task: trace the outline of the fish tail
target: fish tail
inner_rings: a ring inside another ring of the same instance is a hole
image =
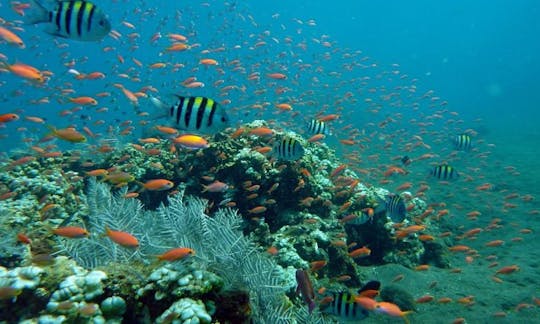
[[[155,97],[151,96],[150,95],[150,100],[153,105],[157,108],[157,111],[151,115],[150,120],[156,120],[162,118],[164,118],[168,116],[168,111],[169,107],[159,99]]]
[[[49,20],[49,10],[46,9],[39,1],[35,0],[30,0],[31,5],[29,10],[25,13],[24,20],[26,24],[35,24],[39,23],[48,22]]]
[[[413,313],[413,311],[404,311],[402,317],[403,319],[406,324],[410,324],[410,322],[408,318],[407,317],[408,314]]]

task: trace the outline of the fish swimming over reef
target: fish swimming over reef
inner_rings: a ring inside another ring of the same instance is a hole
[[[452,139],[452,141],[456,150],[468,151],[471,149],[472,145],[472,139],[470,135],[466,134],[461,134],[454,136]]]
[[[386,211],[386,215],[391,218],[394,223],[401,223],[405,218],[407,213],[405,204],[403,198],[396,194],[391,194],[386,197],[384,204]]]
[[[356,296],[367,296],[371,298],[373,294],[377,295],[380,288],[380,281],[370,281],[359,290],[357,295],[351,293],[347,291],[335,292],[330,295],[331,299],[331,302],[325,305],[321,305],[321,311],[324,313],[333,315],[339,318],[340,322],[356,321],[364,319],[369,316],[369,311],[354,301]]]
[[[187,97],[176,95],[177,101],[172,105],[168,106],[156,97],[150,97],[151,102],[160,110],[155,118],[169,117],[175,127],[185,131],[203,134],[215,134],[225,129],[229,124],[229,118],[224,108],[212,99],[205,97]]]
[[[431,175],[436,178],[440,180],[450,180],[455,179],[459,177],[459,173],[451,166],[444,164],[443,165],[439,165],[434,167],[430,172]]]
[[[308,121],[307,127],[308,131],[312,134],[318,134],[331,135],[331,133],[329,129],[327,124],[325,122],[313,119],[309,123]]]
[[[88,1],[56,1],[55,7],[51,10],[48,9],[36,0],[32,0],[30,9],[25,16],[26,23],[33,24],[45,23],[45,32],[55,36],[81,41],[98,41],[104,38],[111,30],[111,25],[107,17],[102,10],[92,3]]]
[[[275,141],[272,149],[276,157],[280,160],[295,161],[301,158],[304,154],[304,149],[302,145],[301,145],[299,141],[291,137],[285,136]]]

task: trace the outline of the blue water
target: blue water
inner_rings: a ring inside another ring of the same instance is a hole
[[[537,18],[540,11],[538,1],[449,1],[445,2],[429,1],[359,1],[321,1],[276,3],[272,1],[267,3],[266,11],[279,12],[290,17],[315,18],[322,33],[327,33],[340,42],[340,46],[362,50],[379,62],[399,63],[402,70],[421,79],[423,83],[450,102],[452,108],[468,116],[488,119],[504,127],[513,128],[516,124],[523,125],[530,129],[536,129],[539,115],[540,91],[540,43],[536,40],[540,32],[540,23]],[[258,7],[251,4],[254,10]]]
[[[519,262],[524,272],[507,290],[520,289],[522,296],[505,300],[510,306],[530,300],[535,288],[522,289],[528,277],[534,275],[535,267],[522,252],[526,250],[538,251],[536,240],[525,240],[526,248],[510,242],[522,227],[537,229],[540,170],[539,160],[540,54],[540,4],[536,1],[352,1],[263,1],[219,2],[138,1],[96,2],[109,15],[113,29],[122,35],[117,39],[106,37],[102,42],[86,43],[57,38],[45,33],[42,26],[23,26],[7,1],[0,3],[1,17],[10,23],[5,26],[24,28],[16,33],[24,39],[26,50],[0,43],[0,52],[6,56],[8,63],[22,62],[54,73],[45,85],[36,85],[6,72],[0,73],[0,113],[16,112],[22,119],[0,127],[2,154],[15,149],[18,156],[35,153],[27,148],[45,136],[50,133],[46,126],[25,121],[25,115],[46,118],[46,125],[62,128],[72,125],[80,129],[85,125],[99,136],[84,145],[55,141],[61,150],[82,150],[84,158],[92,155],[103,140],[115,140],[121,144],[136,143],[142,135],[140,122],[148,119],[137,115],[140,110],[154,115],[155,109],[146,98],[139,98],[140,105],[135,108],[115,85],[120,84],[134,92],[148,86],[156,87],[158,93],[147,92],[165,99],[172,94],[207,96],[232,102],[225,105],[235,127],[255,119],[266,119],[272,127],[305,133],[304,123],[319,114],[339,114],[341,119],[331,124],[334,135],[326,141],[352,169],[371,170],[361,176],[362,182],[395,188],[405,181],[424,182],[427,169],[434,163],[451,162],[463,175],[462,180],[447,187],[430,182],[429,203],[444,203],[451,211],[450,222],[464,231],[474,227],[486,227],[491,219],[503,218],[506,228],[494,233],[486,230],[479,242],[465,242],[481,250],[488,240],[504,238],[510,247],[501,254],[501,266]],[[404,154],[416,158],[425,153],[435,153],[436,159],[410,165],[410,174],[386,179],[380,174]],[[448,136],[468,129],[476,131],[474,153],[452,155]],[[99,104],[61,117],[60,112],[76,108],[67,97],[92,96],[102,92],[110,92],[110,96],[98,98]],[[168,32],[186,35],[191,49],[183,52],[166,53]],[[99,71],[107,76],[100,80],[77,80],[68,68],[84,73]],[[189,89],[180,84],[191,76],[206,84],[203,88]],[[408,152],[407,144],[414,143],[413,136],[421,137],[426,146]],[[478,209],[484,216],[480,220],[466,221],[464,214]],[[505,195],[517,193],[516,207],[503,206]],[[274,105],[285,102],[292,103],[294,112],[278,112]],[[461,295],[474,294],[490,297],[481,284]],[[494,273],[483,264],[474,264],[485,280]],[[217,59],[219,66],[202,66],[198,61],[204,58]],[[267,73],[285,72],[287,80],[270,80]],[[135,127],[131,135],[118,135],[125,127],[120,123],[130,123]],[[343,146],[339,141],[350,138],[364,146]],[[494,184],[494,189],[486,191],[475,189],[485,183]],[[461,256],[455,256],[454,265],[467,267]],[[490,300],[483,301],[497,311],[503,307]],[[162,69],[151,69],[150,64],[161,62],[167,65]],[[260,81],[250,81],[246,77],[259,72]],[[157,32],[162,35],[156,42],[149,41]],[[518,200],[526,195],[533,195],[532,201]],[[508,166],[516,167],[520,174],[507,170]],[[74,93],[61,94],[64,89],[74,89]],[[221,91],[224,86],[233,86],[232,91]],[[50,103],[37,104],[45,96]],[[431,309],[425,314],[437,314],[438,309]],[[419,294],[423,287],[415,287],[415,296]],[[434,122],[426,127],[418,122]],[[487,289],[497,285],[490,281]],[[484,256],[493,252],[482,250]]]

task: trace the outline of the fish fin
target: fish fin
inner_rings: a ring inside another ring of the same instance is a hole
[[[50,21],[49,20],[49,10],[46,9],[39,1],[35,0],[30,0],[31,5],[29,10],[25,13],[24,20],[25,24],[36,24],[46,22]]]
[[[150,96],[150,100],[152,103],[157,109],[154,113],[149,116],[149,120],[155,120],[168,117],[169,113],[168,111],[170,108],[164,103],[159,99],[156,97]]]

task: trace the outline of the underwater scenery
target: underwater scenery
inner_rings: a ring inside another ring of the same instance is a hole
[[[478,2],[454,1],[300,1],[0,0],[0,323],[540,323],[540,73],[540,3],[531,0]]]

